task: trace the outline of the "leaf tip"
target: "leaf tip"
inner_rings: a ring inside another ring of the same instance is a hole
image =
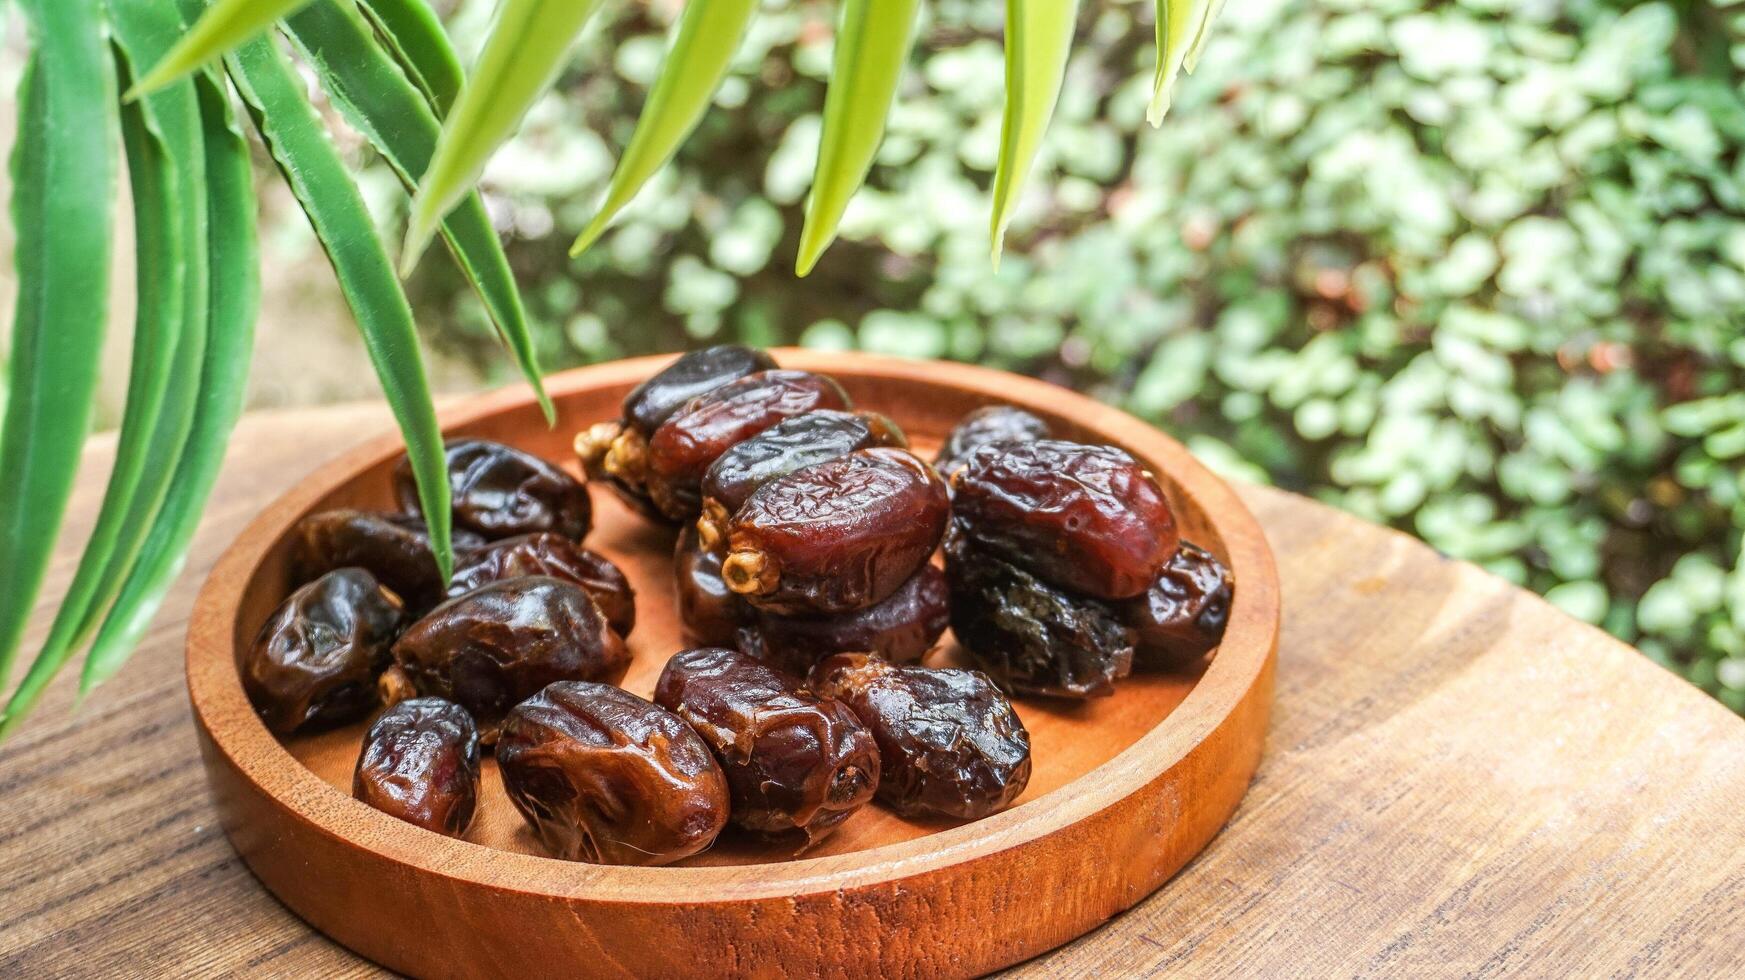
[[[584,228],[571,245],[568,253],[570,258],[578,258],[596,242],[606,229],[608,218],[607,212],[601,212]]]

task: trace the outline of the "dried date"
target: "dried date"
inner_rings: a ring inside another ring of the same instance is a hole
[[[1154,478],[1130,454],[1112,447],[1044,440],[1020,444],[998,444],[980,448],[954,478],[953,510],[963,529],[989,552],[1062,588],[1104,599],[1121,599],[1141,594],[1152,584],[1180,542],[1169,504]]]
[[[730,524],[729,553],[721,568],[728,586],[759,608],[780,613],[838,613],[861,609],[887,598],[915,573],[937,547],[946,526],[950,505],[945,486],[929,465],[902,449],[865,449],[804,469],[764,485],[749,498]]]
[[[728,449],[709,467],[702,482],[702,514],[697,524],[704,548],[716,549],[725,545],[730,518],[759,487],[803,468],[867,448],[882,447],[906,448],[907,440],[897,425],[878,413],[822,410],[791,418]]]
[[[992,405],[975,410],[965,416],[950,432],[934,463],[936,469],[947,481],[966,464],[971,454],[985,445],[1031,442],[1050,438],[1052,434],[1048,423],[1030,412],[1008,405]]]
[[[507,794],[546,848],[558,858],[604,864],[661,865],[684,858],[709,848],[729,817],[728,781],[702,738],[674,714],[614,686],[586,682],[558,682],[516,706],[506,718],[495,752]]]
[[[769,370],[732,381],[693,399],[672,415],[648,438],[642,469],[648,494],[663,514],[673,519],[694,519],[701,508],[701,482],[709,467],[729,448],[786,420],[819,409],[847,410],[850,406],[848,397],[834,380],[809,371]],[[627,468],[635,469],[634,461],[628,461]]]
[[[591,527],[591,502],[584,484],[559,468],[538,457],[506,445],[484,440],[460,440],[447,443],[445,453],[455,524],[493,540],[517,535],[550,531],[579,542]],[[422,516],[416,483],[408,459],[402,458],[394,472],[395,495],[402,510],[414,516]]]
[[[269,618],[244,656],[241,673],[245,692],[268,727],[283,735],[302,727],[338,724],[364,717],[376,704],[375,679],[390,663],[389,649],[403,622],[403,602],[363,568],[340,568],[297,589]]]
[[[355,566],[367,569],[403,600],[414,614],[428,609],[443,597],[443,587],[424,522],[416,517],[343,509],[314,513],[297,522],[291,533],[290,563],[293,582],[307,582],[336,569]],[[468,530],[456,529],[451,540],[458,556],[485,545],[484,539]]]
[[[975,820],[1009,807],[1023,791],[1031,773],[1029,735],[1012,706],[987,677],[976,671],[890,664],[868,654],[841,654],[822,661],[812,672],[811,684],[815,693],[844,701],[872,732],[881,754],[881,773],[877,798],[901,814],[912,816],[937,815]]]
[[[1185,540],[1152,586],[1141,596],[1120,603],[1116,611],[1135,636],[1135,660],[1140,666],[1156,669],[1174,669],[1193,663],[1219,644],[1225,631],[1233,597],[1233,581],[1230,571],[1209,553]]]
[[[835,653],[868,652],[895,663],[919,661],[937,642],[949,623],[948,592],[944,575],[939,568],[928,562],[890,596],[866,609],[832,615],[788,616],[756,610],[751,624],[738,630],[738,645],[742,650],[781,669],[804,675],[820,660]]]
[[[734,649],[704,648],[679,652],[668,661],[656,687],[654,701],[687,722],[707,742],[727,777],[731,800],[731,820],[741,827],[769,835],[801,830],[808,845],[819,841],[872,799],[879,777],[879,752],[873,737],[842,702],[816,697],[795,677],[772,668]]]
[[[585,590],[570,582],[547,577],[525,577],[494,582],[445,603],[411,626],[392,647],[396,665],[382,677],[385,700],[393,701],[410,692],[452,700],[472,714],[487,745],[494,742],[502,719],[511,707],[557,680],[598,680],[620,673],[629,661],[629,651]]]
[[[675,573],[679,619],[687,637],[694,643],[712,646],[732,645],[739,629],[750,621],[752,610],[743,598],[729,589],[721,576],[722,555],[700,547],[695,527],[686,527],[675,549]]]
[[[556,533],[543,532],[496,541],[466,556],[456,567],[448,589],[448,597],[456,598],[491,582],[531,576],[544,576],[569,581],[583,588],[599,607],[611,627],[622,637],[628,637],[635,623],[634,590],[623,572],[608,559]]]
[[[1135,655],[1132,636],[1111,607],[1100,601],[1068,593],[983,550],[962,534],[954,534],[947,545],[946,574],[950,589],[950,620],[955,637],[981,668],[1004,689],[1067,698],[1102,697],[1112,693],[1114,682],[1130,673]]]
[[[398,703],[382,714],[368,730],[354,772],[353,797],[377,809],[422,828],[457,838],[464,836],[475,814],[480,784],[480,754],[478,734],[471,715],[454,703],[437,698],[421,698]]]

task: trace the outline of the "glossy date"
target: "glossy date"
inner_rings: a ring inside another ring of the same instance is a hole
[[[617,687],[589,682],[556,682],[512,709],[506,720],[495,752],[507,794],[549,852],[562,859],[620,865],[659,865],[682,859],[710,847],[729,817],[728,781],[703,740],[676,715]]]
[[[674,556],[678,614],[686,636],[693,643],[711,646],[732,646],[739,629],[750,621],[753,609],[742,597],[728,588],[721,575],[722,555],[700,547],[695,527],[686,527],[677,544]]]
[[[935,459],[934,465],[943,478],[949,481],[956,472],[966,464],[970,455],[984,446],[1007,443],[1033,442],[1051,437],[1051,428],[1047,422],[1027,411],[1008,405],[992,405],[975,410],[968,414],[953,428]]]
[[[1123,622],[1134,632],[1136,664],[1155,669],[1174,669],[1193,663],[1219,644],[1225,631],[1233,598],[1234,585],[1230,571],[1207,551],[1185,541],[1147,592],[1115,607]]]
[[[632,586],[621,570],[608,559],[556,533],[542,532],[496,541],[471,553],[457,563],[448,591],[449,598],[456,598],[491,582],[531,576],[544,576],[569,581],[583,588],[596,603],[612,628],[622,637],[628,637],[635,623],[635,598]]]
[[[843,700],[872,732],[880,750],[881,772],[877,798],[901,814],[913,816],[930,815],[977,819],[1007,808],[1023,792],[1032,770],[1028,733],[1009,702],[984,674],[974,671],[891,664],[866,654],[841,654],[822,661],[813,671],[811,685],[816,694]]]
[[[338,568],[359,567],[366,569],[404,601],[413,614],[428,609],[442,599],[443,589],[426,526],[418,517],[344,509],[314,513],[298,521],[291,533],[290,561],[292,581],[307,582]],[[477,534],[457,528],[451,539],[458,557],[487,543]]]
[[[818,660],[837,653],[868,652],[895,663],[918,661],[935,645],[949,623],[948,592],[943,572],[928,562],[887,598],[865,609],[838,614],[789,616],[757,610],[750,624],[738,630],[738,645],[742,650],[781,669],[804,676]]]
[[[456,704],[437,698],[421,698],[397,703],[382,714],[369,728],[354,772],[353,797],[377,809],[422,828],[453,837],[463,837],[476,811],[480,779],[479,738],[472,718]]]
[[[591,527],[591,504],[585,485],[564,471],[539,457],[500,443],[473,439],[448,442],[445,451],[455,524],[492,540],[524,534],[550,531],[579,542]],[[403,457],[393,472],[396,498],[402,510],[414,516],[422,515],[416,485],[409,461]]]
[[[668,661],[655,690],[654,702],[678,715],[707,742],[726,775],[731,795],[731,821],[746,829],[767,834],[802,831],[808,845],[821,839],[871,800],[879,780],[879,753],[873,737],[842,702],[815,697],[800,680],[730,648],[702,648],[679,652]]]
[[[243,657],[241,674],[245,692],[269,728],[284,735],[307,725],[333,725],[366,716],[376,703],[375,679],[390,662],[389,649],[403,622],[402,601],[362,568],[342,568],[326,574],[294,591],[266,622]]]

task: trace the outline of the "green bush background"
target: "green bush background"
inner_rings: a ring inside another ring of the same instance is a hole
[[[1745,712],[1745,567],[1740,564],[1745,448],[1745,5],[1574,0],[1241,0],[1228,5],[1205,59],[1160,131],[1141,124],[1152,59],[1149,3],[1087,3],[1060,110],[998,271],[988,265],[987,198],[1002,106],[1001,3],[945,0],[932,4],[869,188],[852,205],[842,240],[803,283],[791,271],[829,61],[833,3],[772,4],[699,132],[602,244],[575,263],[563,253],[598,197],[660,59],[674,4],[621,5],[578,51],[573,70],[489,171],[488,186],[554,367],[719,340],[813,345],[975,361],[1038,375],[1097,395],[1161,424],[1221,471],[1290,488],[1415,534],[1445,553],[1475,562],[1629,641]],[[436,262],[415,283],[439,344],[481,360],[498,358],[479,310]],[[490,4],[470,1],[455,16],[458,35],[476,37]]]

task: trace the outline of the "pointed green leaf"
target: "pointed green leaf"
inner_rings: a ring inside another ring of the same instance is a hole
[[[1033,163],[1058,98],[1072,44],[1077,12],[1077,0],[1008,0],[1005,48],[1006,99],[999,156],[993,187],[992,256],[997,265],[1004,236],[1023,183]]]
[[[1221,13],[1226,0],[1211,0],[1199,23],[1194,41],[1184,61],[1185,70],[1191,74],[1196,68],[1202,52],[1211,34],[1211,25]]]
[[[807,204],[796,264],[797,276],[806,276],[836,236],[838,226],[851,198],[865,180],[882,137],[912,39],[920,0],[844,0],[836,38],[831,79],[827,92],[816,173]]]
[[[472,189],[490,156],[517,128],[530,106],[556,79],[571,43],[597,8],[601,0],[502,0],[495,22],[471,76],[447,118],[433,158],[414,197],[400,268],[408,275],[431,240],[440,220]]]
[[[1173,84],[1188,50],[1192,45],[1211,0],[1156,0],[1156,39],[1157,59],[1152,97],[1148,108],[1147,119],[1154,127],[1159,126],[1171,103]]]
[[[209,328],[193,425],[160,512],[121,591],[102,624],[85,661],[80,691],[84,692],[112,676],[132,652],[182,568],[190,542],[219,473],[230,434],[242,410],[259,300],[259,267],[249,149],[232,116],[227,93],[219,80],[203,73],[196,76],[203,133],[208,210]]]
[[[215,0],[172,48],[151,67],[125,95],[131,100],[161,89],[221,56],[241,43],[262,33],[276,21],[309,0]]]
[[[369,139],[410,190],[429,164],[441,127],[428,101],[380,46],[352,0],[318,0],[286,20],[285,30],[313,65],[325,91],[350,122]],[[441,224],[442,235],[463,274],[476,291],[527,381],[533,388],[549,425],[555,422],[555,410],[545,392],[526,314],[507,258],[481,198],[469,192]]]
[[[419,490],[421,508],[429,523],[433,549],[444,580],[452,572],[451,507],[443,445],[418,344],[412,311],[361,195],[304,94],[302,82],[281,52],[266,38],[248,42],[225,58],[229,73],[260,134],[327,253],[343,294],[353,313],[387,401],[400,426]]]
[[[0,430],[0,565],[6,582],[0,590],[0,685],[4,685],[49,561],[72,488],[90,420],[107,315],[112,203],[117,170],[113,142],[117,92],[112,59],[104,38],[98,0],[20,0],[32,52],[18,93],[19,137],[12,158],[14,251],[19,287],[8,368],[6,410]]]
[[[658,77],[650,91],[629,144],[615,169],[604,202],[570,248],[571,257],[582,254],[606,229],[615,216],[671,157],[700,121],[723,79],[758,5],[758,0],[696,0],[686,3]]]
[[[464,70],[439,19],[426,0],[362,0],[361,6],[382,39],[393,51],[398,62],[428,98],[439,117],[446,116],[452,108],[464,81]]]

